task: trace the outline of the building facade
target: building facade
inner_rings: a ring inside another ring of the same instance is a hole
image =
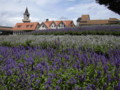
[[[86,25],[99,25],[112,24],[116,24],[120,23],[120,20],[116,18],[111,18],[104,20],[90,20],[90,16],[88,15],[82,15],[81,17],[77,19],[77,26]]]
[[[49,19],[46,19],[46,21],[41,23],[39,29],[40,30],[53,29],[60,29],[68,27],[75,27],[75,25],[73,21],[72,20],[60,21],[49,21]]]

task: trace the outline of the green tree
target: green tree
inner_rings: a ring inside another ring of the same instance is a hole
[[[116,13],[120,14],[120,0],[96,0],[96,2],[102,5],[108,6],[107,7],[107,8],[115,12]]]

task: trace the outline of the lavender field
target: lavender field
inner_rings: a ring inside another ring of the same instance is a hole
[[[47,36],[18,35],[19,36],[15,35],[11,36],[0,36],[0,90],[119,90],[120,88],[120,47],[119,49],[120,43],[120,37],[114,36],[89,36],[91,35],[85,36],[68,36],[70,35],[62,36]]]

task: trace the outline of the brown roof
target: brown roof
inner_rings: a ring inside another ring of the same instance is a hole
[[[108,20],[91,20],[86,23],[90,24],[108,24]]]
[[[119,19],[115,18],[109,18],[110,21],[119,21]]]
[[[88,24],[105,24],[118,23],[120,20],[116,18],[111,18],[107,20],[90,20],[90,19],[89,15],[82,15],[81,19],[81,21],[79,17],[77,21],[81,23],[79,24],[85,24],[83,25]]]
[[[7,30],[5,31],[9,30],[13,30],[13,28],[10,28],[0,27],[0,30]]]
[[[82,15],[81,20],[82,21],[86,21],[90,20],[90,19],[89,15]]]
[[[38,22],[32,22],[28,23],[17,23],[13,29],[14,30],[36,30],[36,29],[39,24]]]

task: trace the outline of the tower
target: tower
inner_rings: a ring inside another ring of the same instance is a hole
[[[28,11],[28,8],[26,8],[24,15],[24,17],[22,21],[25,23],[26,23],[30,22],[30,18],[29,20],[30,15]]]

